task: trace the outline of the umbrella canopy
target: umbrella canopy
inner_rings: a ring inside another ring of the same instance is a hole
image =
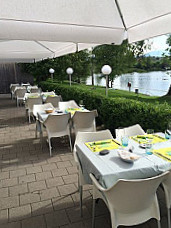
[[[169,0],[117,0],[118,4],[118,9],[119,7],[122,17],[123,15],[123,20],[125,27],[127,31],[128,39],[130,43],[150,38],[157,36],[166,34],[171,33],[171,1]]]
[[[1,40],[0,43],[0,62],[36,62],[46,58],[53,58],[61,56],[66,54],[73,53],[77,50],[78,51],[95,46],[92,44],[80,44],[82,43],[77,44],[66,42],[57,42],[39,41],[35,41],[15,40],[8,40],[10,41]]]
[[[82,1],[78,0],[30,0],[0,0],[0,54],[0,59],[21,59],[31,61],[34,59],[37,60],[48,57],[50,58],[55,57],[76,51],[76,44],[78,44],[79,50],[98,44],[121,44],[124,38],[128,37],[129,42],[133,42],[160,35],[168,33],[171,33],[171,0],[126,0],[86,0]]]

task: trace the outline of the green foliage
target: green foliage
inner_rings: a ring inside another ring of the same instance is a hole
[[[165,49],[169,51],[170,55],[171,58],[171,33],[168,37],[166,42],[168,45],[169,46],[168,49]]]
[[[97,109],[99,116],[97,122],[99,124],[104,124],[106,128],[110,129],[114,133],[115,128],[122,127],[126,127],[138,123],[142,126],[144,130],[151,128],[157,131],[164,131],[167,125],[168,120],[170,119],[171,113],[171,108],[167,103],[163,104],[154,104],[133,100],[126,98],[107,98],[101,94],[97,94],[92,90],[88,87],[74,86],[70,87],[64,84],[53,83],[49,81],[47,82],[41,82],[40,85],[44,91],[49,90],[56,90],[56,94],[61,94],[64,100],[69,100],[74,99],[78,104],[82,99],[87,109],[91,110],[93,109]]]
[[[112,68],[112,72],[109,76],[109,80],[112,81],[119,75],[124,74],[122,73],[127,73],[128,69],[133,66],[135,60],[134,53],[130,48],[130,46],[127,41],[125,41],[120,45],[104,45],[98,46],[94,48],[93,52],[95,55],[95,61],[94,59],[96,69],[96,73],[100,73],[101,71],[102,66],[106,64],[110,65]]]
[[[33,75],[37,83],[50,77],[49,69],[52,68],[55,70],[54,77],[56,80],[61,81],[68,79],[68,74],[67,76],[66,69],[71,66],[74,70],[74,72],[72,76],[72,80],[80,83],[82,78],[82,80],[85,80],[90,73],[90,67],[89,52],[86,50],[78,52],[70,54],[56,58],[52,59],[46,59],[40,62],[33,63],[27,64],[21,64],[23,71],[24,71]]]

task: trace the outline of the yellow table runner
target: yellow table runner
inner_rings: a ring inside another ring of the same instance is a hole
[[[168,161],[171,162],[171,147],[167,147],[169,148],[165,148],[157,149],[153,150],[153,154],[157,155],[158,156],[163,159]]]
[[[84,109],[82,108],[69,108],[64,111],[67,113],[71,113],[71,115],[75,115],[73,114],[77,111],[81,111],[80,112],[82,111],[83,113]]]
[[[88,142],[84,144],[93,152],[99,152],[103,150],[108,149],[106,150],[118,149],[120,145],[121,144],[113,139],[109,139],[105,140],[101,140],[101,141]]]
[[[158,143],[161,142],[167,141],[166,139],[160,136],[151,134],[148,134],[144,135],[140,135],[129,137],[134,140],[140,144],[144,144],[148,143],[148,140],[152,140],[152,144]]]

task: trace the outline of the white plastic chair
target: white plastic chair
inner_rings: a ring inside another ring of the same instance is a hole
[[[22,89],[17,89],[15,93],[16,96],[17,108],[19,105],[21,101],[23,104],[25,93],[27,92],[26,88],[20,88]]]
[[[96,131],[96,124],[95,117],[97,117],[98,116],[97,111],[98,110],[92,110],[94,111],[90,111],[82,112],[76,111],[74,115],[73,114],[72,123],[72,127],[74,128],[72,128],[76,136],[78,132],[79,131],[84,132],[88,131],[86,132],[91,132],[92,130],[92,132]]]
[[[103,188],[92,174],[89,175],[92,180],[93,184],[93,205],[92,224],[92,228],[94,228],[95,222],[95,207],[96,199],[101,198],[106,204],[110,212],[112,228],[116,228],[120,225],[125,225],[130,226],[139,224],[145,222],[151,218],[156,218],[158,223],[158,228],[160,228],[160,212],[156,192],[158,187],[162,181],[168,175],[168,171],[162,174],[151,178],[144,179],[130,180],[120,180],[114,185],[108,189]]]
[[[162,182],[163,188],[164,188],[166,203],[167,210],[168,220],[168,228],[171,228],[170,216],[171,200],[171,172],[170,172],[166,179]]]
[[[37,132],[41,133],[40,134],[42,133],[42,129],[40,125],[40,121],[39,121],[37,113],[40,112],[42,112],[49,108],[55,109],[54,108],[54,106],[50,103],[45,103],[47,104],[43,104],[33,105],[33,116],[35,117],[36,121],[35,137],[37,138]]]
[[[64,111],[69,108],[80,108],[77,103],[73,100],[69,100],[71,101],[65,101],[59,102],[59,109],[63,111]]]
[[[52,154],[51,150],[52,150],[51,142],[51,138],[55,137],[59,137],[66,136],[66,134],[69,138],[69,141],[71,150],[72,152],[72,148],[70,132],[69,122],[71,117],[70,113],[66,113],[68,114],[50,114],[44,122],[44,127],[45,125],[48,136],[49,147],[50,153],[50,157]]]
[[[31,88],[30,91],[30,93],[39,93],[39,88]]]
[[[41,92],[41,95],[44,96],[51,95],[55,95],[55,92],[53,91],[49,91],[51,92]]]
[[[15,86],[13,94],[13,98],[16,98],[16,93],[18,89],[27,89],[25,88],[27,87],[23,86],[18,85],[20,86]]]
[[[11,95],[11,99],[15,98],[14,97],[14,94],[15,88],[19,86],[19,84],[17,83],[15,84],[11,84],[10,87]]]
[[[133,125],[125,128],[121,128],[115,129],[116,138],[119,139],[121,139],[121,137],[126,135],[127,136],[142,135],[146,134],[145,133],[145,132],[139,124],[135,124],[137,125]]]
[[[48,96],[45,101],[45,103],[50,103],[56,108],[60,107],[59,106],[59,102],[61,101],[61,96],[53,96],[55,97]]]
[[[40,97],[32,98],[28,97],[28,99],[26,101],[26,109],[28,113],[29,121],[29,123],[31,123],[31,119],[30,118],[33,113],[33,106],[37,104],[42,104],[42,98]]]
[[[92,141],[96,141],[109,139],[113,139],[113,137],[110,131],[108,130],[101,130],[103,131],[91,132],[78,132],[75,142],[73,152],[75,161],[77,165],[78,171],[78,185],[80,196],[80,213],[82,217],[82,199],[83,189],[83,185],[86,185],[87,183],[84,178],[83,173],[82,175],[82,170],[81,165],[79,161],[78,154],[77,156],[78,151],[76,149],[76,145],[79,143],[83,143]]]

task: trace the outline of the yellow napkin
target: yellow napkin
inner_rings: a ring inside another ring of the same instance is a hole
[[[93,152],[99,152],[103,150],[108,149],[106,150],[118,149],[120,145],[118,142],[113,139],[105,139],[107,140],[98,141],[88,142],[84,144]]]
[[[153,154],[157,155],[158,156],[163,159],[168,161],[171,162],[171,147],[167,147],[169,148],[165,148],[157,149],[153,150]]]
[[[80,108],[69,108],[64,111],[67,113],[71,113],[71,115],[75,115],[73,114],[77,111],[84,111],[84,109]]]
[[[160,136],[151,134],[148,134],[144,135],[140,135],[129,137],[134,140],[140,144],[144,144],[148,143],[149,140],[152,140],[152,144],[153,144],[166,141],[166,139]]]

